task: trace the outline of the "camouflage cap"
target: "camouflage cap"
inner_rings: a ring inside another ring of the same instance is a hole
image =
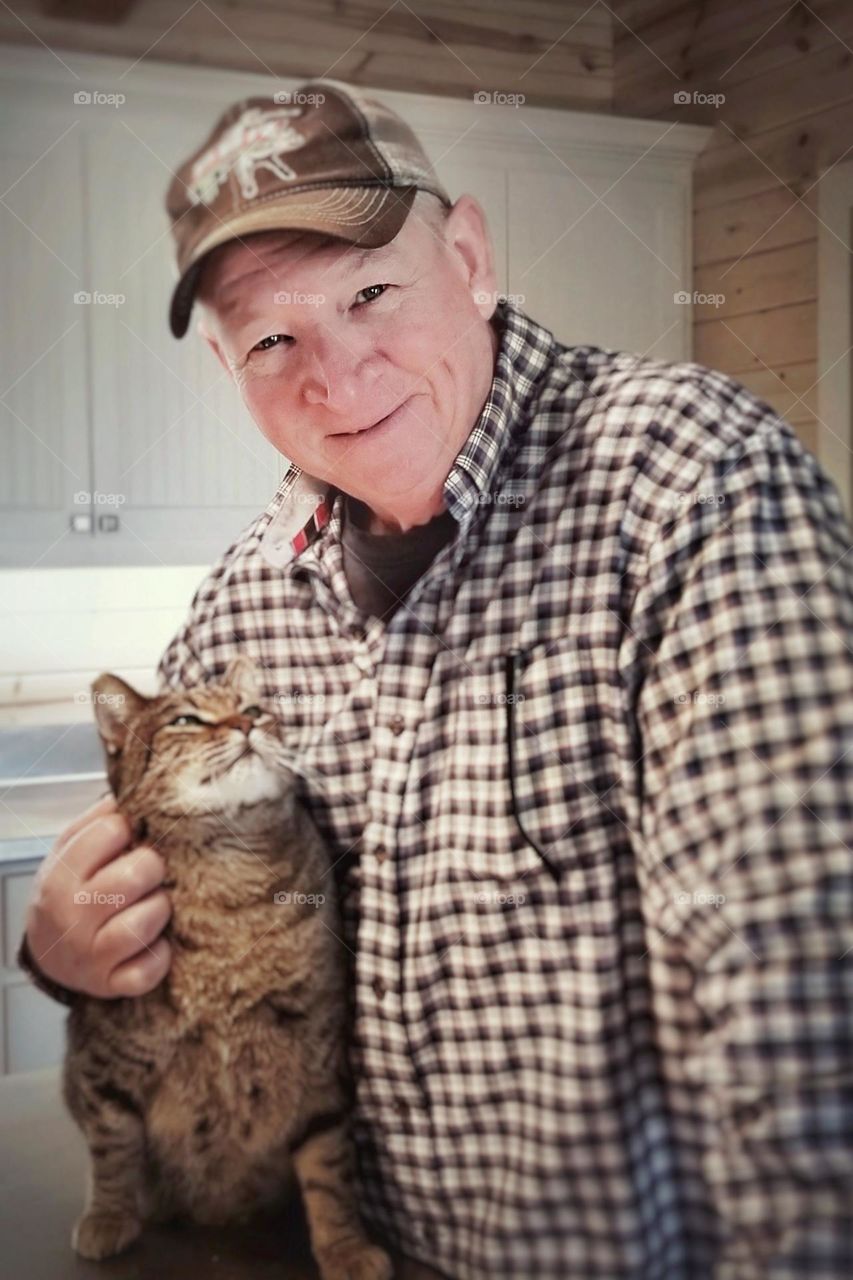
[[[376,248],[394,239],[406,220],[418,189],[430,191],[449,207],[452,203],[412,129],[390,108],[355,86],[326,78],[306,82],[297,90],[242,100],[228,107],[201,147],[179,167],[165,197],[176,251],[177,281],[171,301],[170,326],[175,338],[186,334],[203,260],[219,245],[255,232],[282,229],[314,231],[363,247]]]

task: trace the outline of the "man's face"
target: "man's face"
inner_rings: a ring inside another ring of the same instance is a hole
[[[233,377],[250,412],[269,442],[304,469],[362,500],[384,520],[419,523],[437,510],[443,482],[480,412],[491,385],[498,337],[488,321],[494,310],[495,283],[491,243],[482,209],[471,196],[462,196],[439,229],[417,216],[417,204],[394,241],[380,249],[362,250],[309,233],[267,232],[225,244],[207,259],[198,294],[202,312],[200,329]]]

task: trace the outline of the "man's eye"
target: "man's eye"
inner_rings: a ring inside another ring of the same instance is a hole
[[[359,294],[368,294],[375,290],[385,291],[390,286],[387,284],[378,284],[376,285],[369,286],[359,291]],[[381,291],[379,294],[375,294],[371,297],[367,298],[368,302],[375,300],[377,297],[382,296]]]
[[[200,717],[190,714],[182,714],[171,721],[169,725],[175,725],[182,726],[191,724],[200,725],[205,723]]]
[[[266,351],[277,345],[282,341],[288,340],[288,335],[278,334],[273,334],[263,339],[251,349],[254,350]]]

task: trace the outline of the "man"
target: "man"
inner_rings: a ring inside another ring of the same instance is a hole
[[[246,649],[264,665],[266,688],[305,764],[305,798],[336,856],[356,996],[352,1046],[362,1209],[372,1228],[405,1254],[457,1280],[502,1276],[541,1280],[838,1280],[852,1273],[853,997],[853,580],[849,530],[835,489],[785,421],[730,378],[708,369],[560,342],[517,307],[498,301],[490,237],[481,207],[467,195],[452,204],[402,121],[351,87],[327,80],[304,87],[325,100],[282,121],[269,101],[236,105],[170,188],[180,274],[170,320],[180,336],[197,297],[200,331],[238,386],[262,432],[294,463],[276,496],[205,578],[159,667],[162,688],[216,678],[234,653]],[[168,904],[155,851],[124,853],[134,885],[128,908],[83,919],[70,902],[80,877],[107,891],[118,884],[127,833],[108,803],[70,827],[46,868],[28,922],[29,950],[47,979],[106,998],[148,990],[166,973]]]

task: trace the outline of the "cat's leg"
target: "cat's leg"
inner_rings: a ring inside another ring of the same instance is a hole
[[[370,1242],[363,1229],[357,1209],[354,1186],[354,1156],[349,1128],[343,1112],[337,1111],[315,1117],[292,1152],[293,1165],[299,1182],[309,1226],[312,1249],[322,1280],[391,1280],[393,1270],[391,1262],[384,1250]]]
[[[74,1112],[89,1145],[90,1161],[85,1211],[72,1229],[72,1246],[81,1256],[91,1259],[107,1258],[124,1250],[138,1237],[142,1229],[139,1200],[143,1177],[145,1140],[143,1118],[133,1099],[117,1087],[101,1082],[82,1087]]]

